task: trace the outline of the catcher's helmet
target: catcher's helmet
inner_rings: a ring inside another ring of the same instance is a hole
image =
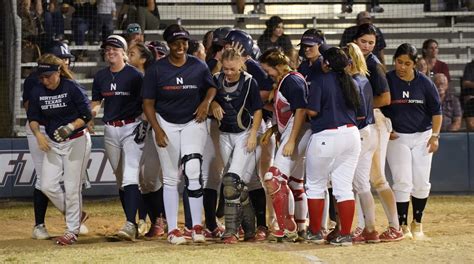
[[[232,29],[233,28],[227,27],[219,27],[213,31],[213,35],[212,44],[216,44],[222,46],[226,45],[224,40],[227,35]]]
[[[225,43],[229,43],[236,42],[241,44],[244,49],[245,56],[246,55],[252,55],[253,53],[253,49],[254,43],[252,37],[246,32],[239,29],[234,29],[229,32],[225,38]]]

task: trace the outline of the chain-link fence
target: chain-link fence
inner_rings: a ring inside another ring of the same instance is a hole
[[[297,57],[299,40],[305,30],[313,27],[323,31],[330,45],[339,45],[345,29],[357,24],[357,15],[363,11],[370,11],[369,16],[363,14],[362,18],[373,23],[381,30],[386,43],[381,56],[388,70],[392,69],[392,57],[395,50],[401,43],[407,42],[415,45],[425,56],[425,67],[420,61],[420,68],[436,80],[435,73],[443,72],[434,65],[436,61],[444,61],[448,66],[448,89],[443,101],[447,118],[452,124],[446,125],[446,130],[454,130],[464,111],[465,118],[459,126],[461,131],[474,126],[474,91],[474,76],[473,63],[464,71],[466,64],[471,62],[474,39],[474,22],[473,1],[367,1],[351,1],[259,0],[250,1],[212,0],[158,0],[154,3],[144,0],[10,0],[5,3],[1,14],[5,19],[0,25],[0,61],[0,114],[2,122],[0,136],[7,137],[24,135],[26,116],[22,100],[22,85],[26,77],[34,70],[36,59],[42,54],[49,52],[55,42],[67,43],[75,59],[71,64],[76,80],[86,88],[90,95],[94,74],[106,65],[101,57],[100,44],[110,34],[124,34],[130,40],[131,36],[143,32],[145,42],[162,41],[162,32],[167,25],[178,23],[184,26],[196,40],[207,42],[204,37],[207,32],[223,26],[239,27],[250,33],[256,42],[263,39],[271,44],[276,41],[270,36],[263,36],[267,27],[275,27],[270,17],[278,16],[282,19],[285,33],[291,41],[291,53]],[[423,48],[423,43],[428,39],[436,40],[435,44],[431,43]],[[133,22],[139,25],[129,27]],[[98,129],[100,135],[100,120]]]

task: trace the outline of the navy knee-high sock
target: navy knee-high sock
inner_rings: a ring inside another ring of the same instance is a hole
[[[425,209],[427,201],[428,198],[420,199],[416,198],[412,196],[412,200],[413,216],[413,220],[418,223],[421,223],[422,218],[424,209]]]
[[[34,206],[35,222],[35,226],[40,224],[44,224],[45,220],[45,217],[48,205],[49,200],[47,196],[39,190],[35,188],[34,190],[33,197]]]
[[[223,188],[223,184],[221,184],[220,189],[220,191],[218,203],[218,207],[216,213],[216,217],[220,218],[224,217],[224,211],[225,205],[224,201]]]
[[[142,196],[141,192],[138,198],[138,213],[139,219],[147,220],[146,219],[146,217],[148,212],[147,208],[143,199],[143,194]]]
[[[129,185],[124,187],[124,196],[123,194],[124,202],[123,206],[124,204],[125,213],[127,220],[128,221],[132,223],[136,224],[136,217],[137,213],[141,194],[139,190],[138,185]]]
[[[407,217],[409,205],[409,202],[398,202],[396,203],[397,207],[397,211],[399,220],[399,225],[407,225]]]
[[[185,227],[189,229],[192,229],[193,225],[192,224],[191,210],[190,209],[189,198],[186,187],[185,189],[184,187],[183,194],[183,204],[185,219]]]
[[[146,194],[142,194],[142,199],[147,213],[150,219],[151,223],[155,223],[156,221],[156,208],[154,208],[153,201],[153,194],[155,193],[148,193]],[[140,209],[138,210],[140,211]],[[140,214],[140,212],[138,213]]]
[[[122,207],[125,213],[124,197],[124,191],[123,189],[119,189],[119,196]]]
[[[337,222],[337,216],[335,203],[335,199],[332,192],[334,190],[331,188],[328,189],[329,197],[329,217],[331,221]]]
[[[254,209],[256,218],[257,226],[267,227],[266,224],[266,197],[265,190],[262,188],[255,190],[249,192],[249,196],[253,207]]]
[[[217,191],[213,189],[210,189],[206,188],[204,189],[203,190],[203,203],[205,215],[205,218],[206,228],[212,231],[217,227],[216,217],[217,195]]]
[[[162,217],[166,219],[166,215],[164,207],[163,192],[163,187],[156,192],[156,198],[153,200],[157,202],[157,217]]]

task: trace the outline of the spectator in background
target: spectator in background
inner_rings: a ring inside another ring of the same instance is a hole
[[[373,24],[372,19],[370,13],[366,11],[362,11],[357,15],[356,20],[356,25],[345,29],[341,38],[339,46],[341,47],[345,47],[347,43],[352,42],[353,38],[356,33],[359,26],[366,23]],[[382,31],[378,28],[374,26],[376,30],[376,42],[374,50],[372,52],[380,61],[384,66],[385,64],[384,51],[386,44]]]
[[[423,42],[422,49],[422,53],[423,57],[426,61],[430,72],[430,76],[434,76],[434,74],[439,73],[443,73],[447,78],[449,83],[451,80],[448,65],[444,62],[438,59],[439,52],[438,43],[436,40],[432,39],[428,39]]]
[[[277,48],[281,50],[286,53],[290,51],[293,48],[290,37],[284,33],[283,20],[280,16],[273,16],[265,22],[266,28],[262,35],[258,39],[258,46],[263,54],[267,49]]]
[[[253,10],[248,13],[253,14],[266,14],[266,10],[264,0],[258,0],[258,5],[254,5],[254,10]]]
[[[210,30],[205,33],[203,37],[202,42],[204,46],[206,54],[206,56],[208,55],[211,49],[213,38],[213,30]]]
[[[61,9],[57,0],[42,0],[43,10],[44,28],[46,35],[47,41],[50,46],[52,40],[63,41],[64,39],[64,20],[63,15]]]
[[[459,99],[455,95],[448,91],[449,86],[447,78],[443,73],[438,73],[434,75],[434,82],[438,90],[441,102],[442,108],[442,112],[443,116],[442,121],[441,131],[445,131],[452,132],[459,131],[461,127],[462,114],[461,105]]]
[[[474,131],[474,60],[466,64],[464,71],[462,79],[461,96],[463,104],[464,116],[466,122],[466,126],[469,131]]]
[[[129,47],[132,46],[137,43],[144,43],[144,37],[145,37],[143,32],[142,29],[139,24],[135,23],[130,23],[132,24],[129,24],[123,34],[124,34],[126,40]]]
[[[354,3],[354,1],[352,0],[346,0],[342,6],[342,13],[352,13],[352,7]],[[371,0],[371,12],[380,13],[384,12],[384,10],[381,6],[380,8],[379,1],[377,0]]]
[[[98,0],[97,8],[98,16],[98,31],[102,33],[102,42],[105,42],[106,38],[110,35],[112,35],[114,30],[114,25],[113,20],[116,16],[116,5],[114,0]]]
[[[73,39],[76,45],[85,45],[86,36],[85,35],[88,31],[91,39],[91,44],[98,45],[97,18],[97,5],[96,0],[65,0],[64,3],[73,7],[75,11],[72,15],[71,26],[72,27]]]
[[[36,0],[33,4],[32,0],[20,0],[18,8],[18,14],[21,19],[22,33],[22,62],[28,62],[35,61],[41,56],[40,45],[41,47],[40,34],[44,32],[41,20],[41,16],[43,12],[41,0]]]
[[[431,77],[430,74],[426,60],[422,57],[418,57],[416,65],[416,69],[420,72],[424,74],[429,77]]]
[[[121,8],[118,15],[118,22],[119,28],[125,28],[122,26],[132,23],[138,23],[142,29],[147,30],[158,30],[160,27],[160,15],[157,7],[155,1],[143,0],[124,0]]]

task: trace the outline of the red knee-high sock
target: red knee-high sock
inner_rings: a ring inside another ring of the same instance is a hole
[[[307,199],[308,203],[309,220],[309,225],[310,231],[314,234],[315,234],[320,231],[321,227],[321,220],[323,215],[324,205],[325,200],[323,199]]]
[[[340,219],[341,225],[340,235],[348,235],[350,234],[355,210],[355,204],[354,200],[345,200],[347,201],[339,202],[337,203],[337,207]]]

